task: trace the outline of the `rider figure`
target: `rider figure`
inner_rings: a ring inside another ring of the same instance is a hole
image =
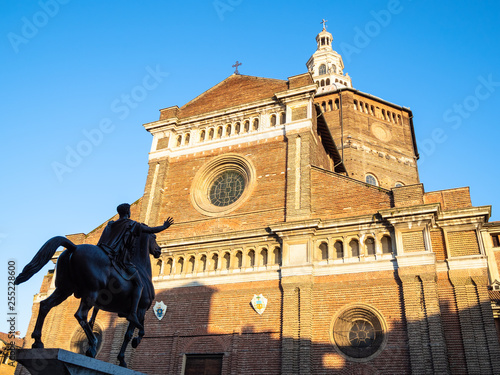
[[[137,318],[137,309],[142,294],[143,286],[136,267],[131,261],[131,257],[133,252],[133,246],[135,239],[141,235],[141,232],[152,233],[158,233],[168,228],[174,222],[170,216],[161,226],[151,228],[146,225],[130,219],[131,213],[129,204],[125,203],[118,205],[117,210],[120,218],[116,221],[110,221],[104,229],[97,246],[105,248],[112,254],[119,267],[122,267],[130,277],[135,286],[132,296],[132,300],[131,309],[126,319],[140,329],[144,328]]]

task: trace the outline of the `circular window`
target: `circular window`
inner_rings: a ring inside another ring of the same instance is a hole
[[[245,188],[245,179],[238,171],[225,171],[216,177],[210,186],[209,197],[211,203],[216,206],[223,207],[232,204],[240,198]]]
[[[191,192],[191,200],[194,207],[200,212],[209,216],[219,216],[237,209],[249,196],[255,183],[255,171],[249,160],[237,154],[227,154],[214,159],[199,170],[194,179]]]
[[[385,323],[381,315],[374,309],[366,305],[357,305],[353,306],[349,306],[340,311],[334,319],[331,328],[331,338],[338,352],[349,359],[354,361],[363,362],[370,360],[381,352],[386,343],[387,339]]]

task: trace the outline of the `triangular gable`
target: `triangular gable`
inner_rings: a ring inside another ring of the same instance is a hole
[[[288,89],[288,82],[283,80],[265,78],[250,76],[233,74],[221,82],[201,94],[180,108],[179,118],[185,118],[236,106],[264,99],[271,99],[276,92],[284,91]]]

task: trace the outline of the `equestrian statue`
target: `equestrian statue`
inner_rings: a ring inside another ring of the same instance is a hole
[[[169,228],[175,221],[169,216],[162,226],[150,227],[130,219],[130,205],[125,203],[117,207],[119,220],[108,222],[97,245],[84,244],[75,246],[68,238],[60,236],[49,239],[41,248],[31,261],[16,278],[15,285],[21,284],[29,279],[49,261],[61,245],[67,249],[58,256],[55,277],[55,290],[49,297],[41,301],[37,320],[32,335],[34,342],[31,348],[44,348],[41,337],[44,320],[51,309],[64,301],[73,294],[76,298],[80,298],[80,306],[74,315],[87,336],[89,347],[85,355],[94,358],[97,353],[97,340],[93,332],[93,326],[99,310],[116,313],[121,317],[125,317],[129,323],[118,358],[120,366],[127,367],[125,360],[125,351],[137,327],[139,331],[138,336],[132,340],[132,347],[137,347],[145,333],[144,328],[145,313],[150,308],[155,296],[151,271],[150,254],[157,258],[161,255],[161,249],[157,243],[155,234]],[[93,306],[92,317],[87,321],[89,311]]]

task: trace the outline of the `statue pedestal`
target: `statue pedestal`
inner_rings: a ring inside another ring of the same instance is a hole
[[[67,374],[76,375],[106,374],[121,375],[145,375],[141,373],[79,354],[61,349],[17,349],[15,360],[28,370],[33,375],[69,375]]]

